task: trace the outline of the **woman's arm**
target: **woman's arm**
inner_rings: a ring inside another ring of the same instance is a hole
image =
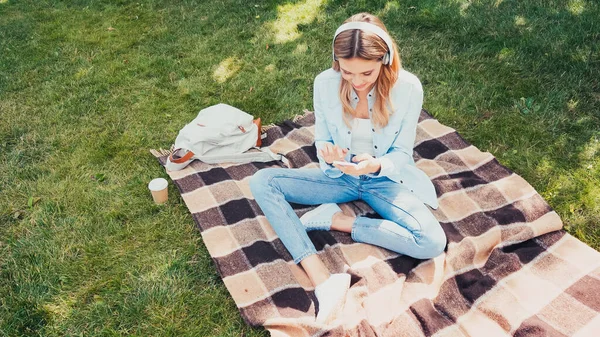
[[[321,155],[320,152],[327,143],[334,145],[332,137],[327,127],[326,123],[324,107],[323,103],[320,97],[320,87],[318,79],[315,78],[313,90],[313,104],[315,116],[315,144],[317,155],[321,169],[325,174],[331,178],[336,178],[342,176],[343,172],[336,168],[332,165],[327,163]]]

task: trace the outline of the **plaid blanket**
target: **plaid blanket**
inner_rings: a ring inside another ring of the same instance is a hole
[[[422,111],[418,127],[414,154],[417,166],[429,175],[437,189],[440,207],[433,212],[443,227],[448,239],[447,252],[434,259],[420,260],[396,254],[381,248],[353,242],[348,234],[334,231],[308,233],[330,272],[349,272],[353,279],[342,316],[328,326],[314,323],[316,300],[311,283],[301,268],[294,263],[254,200],[248,186],[249,179],[257,170],[271,166],[283,166],[279,162],[226,165],[211,165],[196,161],[182,171],[169,172],[201,232],[202,238],[226,286],[247,323],[254,326],[262,325],[274,336],[575,336],[600,336],[600,254],[563,231],[560,218],[525,180],[501,165],[490,153],[480,151],[451,129]],[[273,151],[286,154],[290,167],[318,167],[313,143],[314,114],[307,112],[302,116],[268,129],[265,142]],[[368,204],[358,201],[340,205],[345,213],[377,217]],[[293,207],[299,216],[313,208],[293,203]],[[157,157],[164,166],[167,157],[162,154]]]

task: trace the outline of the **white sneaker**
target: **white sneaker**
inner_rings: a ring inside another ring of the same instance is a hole
[[[323,204],[312,210],[304,214],[300,219],[302,223],[305,227],[307,231],[316,230],[330,230],[332,223],[332,219],[334,214],[338,212],[342,212],[341,208],[335,203],[329,203],[327,204]]]
[[[315,287],[315,295],[319,303],[319,310],[316,319],[316,323],[326,323],[330,322],[336,318],[338,314],[342,311],[345,303],[346,295],[350,285],[351,278],[349,274],[344,273],[340,274],[332,274],[327,280]]]

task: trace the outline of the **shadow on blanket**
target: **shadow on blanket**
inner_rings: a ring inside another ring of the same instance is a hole
[[[449,242],[445,253],[435,259],[423,261],[396,254],[381,248],[352,242],[348,234],[337,232],[310,232],[310,237],[331,272],[348,271],[352,276],[352,283],[342,317],[329,326],[315,324],[315,290],[302,269],[291,261],[291,257],[270,226],[250,193],[247,180],[260,168],[283,165],[277,162],[236,165],[211,165],[196,161],[182,171],[168,172],[178,188],[198,227],[221,276],[246,322],[254,326],[262,325],[275,336],[595,336],[600,330],[600,254],[563,231],[560,218],[525,180],[501,165],[490,153],[482,152],[467,142],[452,129],[437,122],[426,111],[422,111],[418,127],[414,154],[418,167],[428,174],[436,186],[440,207],[434,213],[446,232]],[[266,144],[275,152],[285,153],[292,167],[318,167],[313,141],[315,115],[308,113],[267,130]],[[376,217],[371,208],[363,202],[353,202],[341,205],[345,212]],[[294,203],[293,207],[299,216],[313,208]],[[163,166],[167,157],[158,156]]]

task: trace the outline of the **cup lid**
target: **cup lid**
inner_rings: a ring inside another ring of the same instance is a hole
[[[156,178],[149,182],[148,187],[151,191],[159,191],[164,189],[168,187],[168,182],[166,179],[162,178]]]

